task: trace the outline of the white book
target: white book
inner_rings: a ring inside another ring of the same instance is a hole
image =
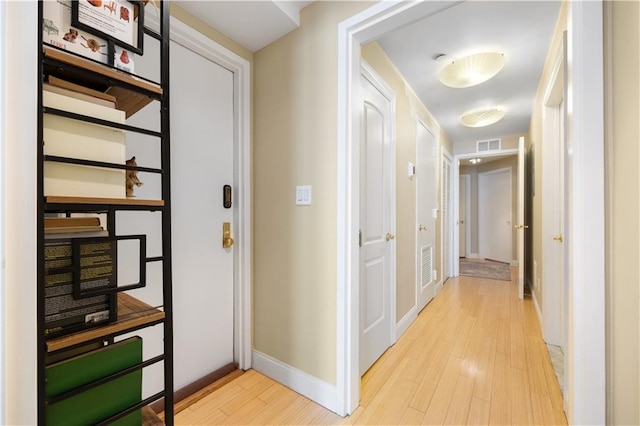
[[[43,124],[44,154],[119,164],[125,164],[126,148],[124,131],[53,115],[45,114]],[[125,171],[52,162],[44,162],[44,191],[46,196],[61,196],[126,198],[125,183]],[[42,101],[45,106],[120,123],[125,123],[125,112],[55,93],[44,91]]]

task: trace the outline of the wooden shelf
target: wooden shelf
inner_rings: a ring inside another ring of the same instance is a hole
[[[113,198],[81,197],[59,196],[46,196],[44,201],[48,204],[81,204],[104,205],[128,205],[137,206],[160,207],[164,206],[164,200],[154,200],[131,198]]]
[[[125,293],[118,293],[118,317],[117,321],[98,327],[56,338],[46,340],[47,352],[51,352],[96,339],[114,334],[124,332],[148,324],[156,323],[165,319],[165,313]]]
[[[158,85],[125,73],[113,68],[93,62],[51,47],[44,47],[43,56],[50,59],[89,71],[106,78],[112,80],[150,92],[158,97],[163,94],[163,89]],[[123,88],[115,85],[106,88],[105,92],[109,95],[116,97],[117,109],[125,111],[127,119],[148,104],[154,99],[144,94]]]

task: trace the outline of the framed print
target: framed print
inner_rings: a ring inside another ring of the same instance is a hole
[[[71,25],[93,34],[137,54],[143,55],[144,5],[142,1],[124,0],[72,0],[72,6]]]
[[[56,48],[74,53],[103,64],[109,64],[113,54],[110,50],[109,41],[93,34],[73,27],[71,23],[71,0],[59,0],[55,1],[43,1],[43,21],[42,25],[43,37],[43,42]]]

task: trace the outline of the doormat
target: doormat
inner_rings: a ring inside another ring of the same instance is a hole
[[[482,278],[507,281],[511,281],[511,274],[508,264],[497,262],[487,262],[470,260],[461,258],[459,262],[459,271],[460,275]]]

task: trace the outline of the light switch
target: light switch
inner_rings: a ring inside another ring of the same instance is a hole
[[[310,185],[303,185],[301,186],[296,186],[296,205],[311,205],[312,197],[312,189]]]

